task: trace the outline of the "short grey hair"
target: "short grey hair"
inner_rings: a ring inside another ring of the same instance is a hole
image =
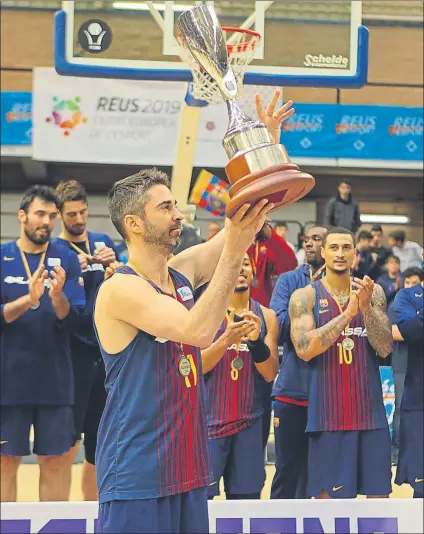
[[[163,172],[155,168],[142,170],[135,174],[122,179],[116,182],[113,186],[108,195],[108,206],[109,212],[112,222],[117,230],[124,240],[129,239],[126,230],[124,220],[127,215],[136,215],[141,217],[145,215],[145,207],[150,198],[149,190],[156,185],[164,185],[169,188],[169,180],[167,175]]]

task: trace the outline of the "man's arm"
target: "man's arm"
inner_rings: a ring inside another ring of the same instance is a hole
[[[195,289],[210,281],[217,265],[225,243],[225,234],[226,230],[224,229],[209,241],[187,249],[169,260],[169,264],[172,268],[185,275],[190,281]],[[270,135],[275,143],[280,143],[281,124],[290,117],[296,111],[290,106],[294,103],[290,100],[277,109],[277,104],[281,96],[281,91],[277,90],[274,94],[273,98],[265,109],[262,104],[259,93],[255,97],[256,109],[259,121],[265,124]],[[291,255],[295,253],[286,245],[290,255],[287,262],[295,266],[281,269],[281,271],[293,269],[297,267],[297,260],[290,262]],[[283,253],[287,254],[287,250]]]
[[[222,229],[218,234],[208,241],[184,250],[169,260],[168,265],[185,276],[191,283],[194,289],[195,289],[210,281],[215,270],[223,250],[226,239],[226,230]]]
[[[278,322],[277,317],[274,311],[261,306],[265,321],[267,330],[267,333],[264,338],[265,345],[269,348],[270,354],[267,360],[261,363],[254,363],[258,371],[267,382],[272,382],[277,375],[279,364],[277,340],[278,336]]]
[[[316,328],[315,319],[313,313],[313,309],[315,302],[315,293],[311,286],[294,291],[289,304],[289,311],[291,323],[291,336],[297,355],[305,361],[309,361],[320,354],[326,351],[329,347],[333,345],[341,333],[357,313],[358,303],[357,297],[353,295],[346,310],[341,314],[320,328]]]
[[[393,340],[396,341],[404,341],[404,339],[401,334],[397,325],[392,325],[392,332]]]
[[[261,201],[251,209],[245,204],[228,223],[228,235],[220,258],[211,281],[206,290],[190,311],[177,301],[159,293],[145,280],[139,277],[117,274],[103,284],[99,291],[95,311],[95,320],[100,336],[107,333],[111,326],[107,319],[111,317],[127,323],[156,337],[206,348],[211,344],[229,305],[247,246],[262,225],[267,213],[273,208],[272,204],[267,205],[266,201]]]
[[[224,333],[214,342],[207,348],[201,351],[203,374],[205,374],[212,370],[219,362],[225,354],[228,348],[234,344],[238,344],[246,341],[248,337],[255,329],[255,323],[244,320],[239,322],[229,322]]]
[[[55,266],[51,273],[51,287],[49,294],[55,312],[58,319],[72,325],[72,327],[79,325],[80,321],[85,309],[86,301],[84,288],[81,269],[78,259],[73,253],[69,252],[69,263],[66,273],[62,267]]]
[[[44,269],[44,265],[40,265],[29,280],[28,287],[28,294],[19,298],[14,301],[4,304],[1,310],[2,324],[11,323],[16,320],[29,310],[32,306],[37,304],[43,295],[45,290],[45,281],[48,275],[48,271]]]
[[[285,273],[287,274],[280,275],[275,285],[270,303],[270,308],[275,311],[277,316],[279,329],[278,338],[280,344],[290,340],[290,331],[289,302],[291,293],[288,284],[290,273]]]
[[[394,304],[398,329],[400,334],[405,341],[410,344],[414,344],[423,343],[424,339],[424,322],[423,309],[417,315],[417,309],[410,297],[409,293],[404,289],[399,291],[395,298]]]
[[[11,302],[1,305],[1,310],[2,324],[11,323],[17,319],[25,313],[30,309],[32,305],[29,293]]]
[[[371,345],[380,357],[386,358],[392,352],[393,338],[391,324],[386,312],[386,300],[384,292],[381,286],[374,284],[370,306],[364,310],[364,320],[367,331],[368,339]]]

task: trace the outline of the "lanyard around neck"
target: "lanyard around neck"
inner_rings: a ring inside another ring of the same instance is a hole
[[[20,244],[17,241],[17,246],[19,250],[22,261],[28,280],[32,277],[32,274],[25,254],[21,248]],[[46,256],[47,250],[47,248],[42,254],[40,258],[39,263],[36,270],[43,264]]]
[[[137,263],[132,260],[130,260],[126,263],[132,268],[139,273],[147,280],[153,282],[152,278],[143,270],[139,267]],[[168,282],[171,288],[171,290],[173,297],[177,299],[177,296],[174,283],[168,271]]]

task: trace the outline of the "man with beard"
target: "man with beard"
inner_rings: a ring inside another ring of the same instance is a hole
[[[290,499],[307,497],[307,470],[308,438],[306,433],[309,377],[309,364],[298,357],[290,337],[289,299],[296,289],[305,287],[319,279],[324,271],[324,260],[321,253],[323,238],[328,229],[320,226],[308,228],[304,238],[304,249],[307,263],[300,266],[297,270],[282,275],[278,278],[272,297],[270,306],[277,314],[279,326],[278,344],[283,346],[283,353],[281,367],[273,389],[274,409],[275,463],[276,470],[272,484],[271,499]]]
[[[70,351],[70,332],[84,308],[85,300],[81,270],[77,259],[73,254],[49,241],[57,215],[58,199],[54,190],[44,186],[33,186],[25,192],[18,212],[21,228],[19,239],[1,246],[2,269],[1,294],[1,404],[0,410],[1,454],[1,501],[16,501],[17,491],[17,471],[23,456],[30,455],[29,439],[30,427],[34,427],[34,453],[38,455],[40,470],[39,495],[41,501],[68,500],[68,493],[63,486],[63,455],[71,448],[74,438],[73,413],[74,389]]]
[[[107,401],[99,429],[96,457],[97,483],[99,491],[99,532],[200,533],[209,531],[206,486],[212,482],[211,478],[204,399],[204,385],[200,349],[210,346],[228,308],[246,250],[263,224],[266,216],[273,206],[264,200],[251,207],[247,204],[240,208],[231,220],[226,221],[225,229],[208,242],[189,248],[168,260],[180,237],[183,218],[168,187],[168,176],[155,169],[148,169],[116,182],[109,194],[108,205],[112,222],[128,244],[129,261],[101,285],[95,302],[94,321],[106,369]],[[193,290],[210,281],[209,286],[194,305]]]
[[[74,414],[75,436],[76,443],[65,457],[68,465],[68,477],[64,482],[70,489],[72,467],[80,442],[82,432],[84,435],[85,461],[83,465],[81,485],[84,500],[93,501],[97,500],[97,493],[95,471],[95,452],[98,427],[106,399],[104,384],[105,375],[103,363],[93,327],[93,309],[95,296],[99,285],[104,281],[106,268],[115,262],[116,258],[115,246],[111,238],[107,235],[87,231],[88,205],[85,188],[74,179],[58,184],[56,190],[59,200],[59,214],[62,224],[62,233],[53,243],[64,247],[78,258],[81,267],[86,298],[85,310],[71,336],[71,353],[74,375],[75,395]]]
[[[291,325],[291,336],[297,355],[311,364],[307,429],[309,434],[308,493],[312,498],[356,498],[358,493],[374,498],[387,497],[391,490],[391,442],[381,390],[381,381],[377,356],[386,357],[391,353],[393,341],[390,323],[386,313],[386,302],[383,290],[368,277],[350,280],[350,272],[355,256],[354,234],[344,228],[333,228],[324,235],[322,253],[326,266],[326,277],[305,288],[296,290],[290,299],[289,310]]]
[[[264,459],[262,440],[262,402],[264,386],[275,379],[278,367],[278,354],[277,343],[278,323],[274,312],[250,298],[250,287],[253,277],[251,262],[247,253],[244,258],[230,306],[211,346],[202,351],[202,362],[206,391],[206,405],[209,443],[213,472],[216,483],[208,487],[208,497],[212,498],[219,495],[219,481],[223,476],[227,500],[252,499],[259,499],[265,478]]]

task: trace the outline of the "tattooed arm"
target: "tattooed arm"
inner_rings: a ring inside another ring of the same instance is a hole
[[[316,328],[315,319],[313,313],[313,309],[315,302],[315,292],[312,287],[306,287],[295,291],[290,300],[289,307],[289,311],[291,323],[291,338],[298,356],[304,360],[309,361],[324,352],[332,345],[333,345],[341,333],[357,313],[358,307],[358,301],[356,296],[352,297],[347,308],[343,313],[320,328]]]
[[[363,314],[369,342],[379,356],[385,358],[392,352],[393,338],[391,324],[386,312],[386,299],[383,288],[379,285],[374,283],[369,276],[365,276],[363,280],[355,277],[352,282],[353,292],[359,298],[359,309]]]
[[[367,331],[368,339],[371,345],[380,357],[386,358],[392,351],[393,339],[391,324],[386,312],[386,298],[383,290],[381,286],[375,284],[373,290],[370,307],[364,312],[364,320]]]

